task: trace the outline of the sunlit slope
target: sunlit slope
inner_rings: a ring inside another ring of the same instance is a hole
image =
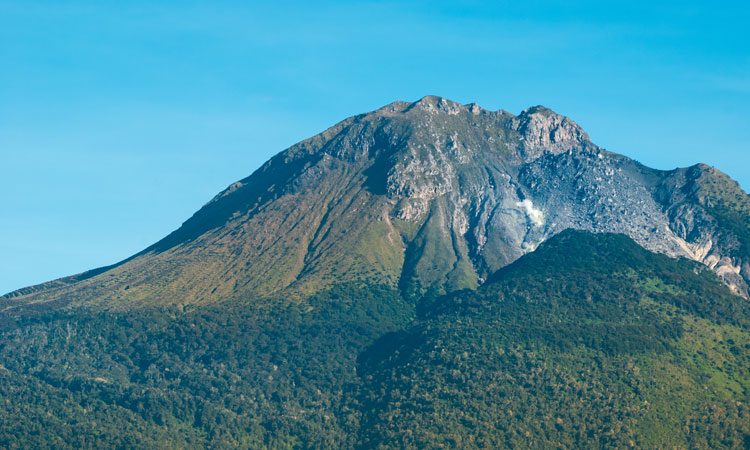
[[[529,108],[518,115],[455,103],[438,97],[426,97],[415,103],[396,102],[373,112],[349,118],[327,130],[278,154],[247,178],[229,186],[166,238],[119,264],[10,293],[2,299],[2,308],[31,304],[60,305],[93,305],[116,309],[137,306],[206,304],[225,300],[269,297],[281,292],[289,298],[301,298],[339,283],[374,283],[395,287],[414,302],[423,295],[477,287],[487,277],[566,228],[624,233],[651,251],[694,259],[711,267],[737,294],[746,295],[750,267],[748,219],[750,200],[737,184],[717,170],[703,165],[667,172],[650,169],[630,159],[598,148],[575,122],[541,106]]]

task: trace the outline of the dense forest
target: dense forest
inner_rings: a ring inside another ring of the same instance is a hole
[[[307,298],[250,299],[199,307],[142,308],[125,311],[29,307],[0,315],[0,447],[9,448],[363,448],[740,448],[750,446],[750,302],[731,294],[711,270],[696,263],[654,255],[623,236],[566,231],[494,275],[478,289],[408,301],[390,287],[346,283]]]
[[[143,309],[130,312],[44,311],[5,319],[0,349],[0,375],[3,379],[0,401],[6,405],[0,414],[0,447],[45,448],[109,447],[120,448],[196,447],[227,448],[340,448],[357,426],[357,415],[343,403],[343,392],[356,381],[355,364],[358,353],[383,333],[396,330],[411,321],[414,307],[405,303],[397,292],[384,287],[343,285],[302,301],[273,301],[221,304],[185,311],[181,309]]]
[[[596,235],[567,231],[500,272],[476,292],[465,291],[421,303],[418,320],[406,329],[385,336],[359,358],[359,373],[363,382],[357,404],[362,412],[361,448],[740,448],[750,446],[750,303],[729,293],[710,270],[696,264],[649,253],[622,235]]]

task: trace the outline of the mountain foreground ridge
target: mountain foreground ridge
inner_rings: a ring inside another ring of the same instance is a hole
[[[624,235],[566,230],[543,242],[538,249],[497,272],[477,290],[466,290],[421,302],[417,319],[404,329],[385,335],[358,357],[358,373],[362,383],[357,400],[362,413],[358,438],[359,449],[482,448],[747,448],[750,443],[749,373],[750,357],[750,303],[731,294],[707,267],[682,259],[678,260],[648,252]]]
[[[704,164],[662,172],[596,146],[576,123],[542,106],[531,107],[516,116],[505,111],[488,111],[474,104],[464,105],[431,95],[414,103],[395,102],[375,111],[350,118],[276,155],[250,176],[229,186],[166,238],[118,264],[5,294],[5,305],[54,302],[114,308],[158,304],[203,304],[231,298],[266,297],[283,292],[303,297],[340,282],[378,282],[399,288],[408,298],[477,287],[487,276],[532,250],[549,237],[567,228],[626,234],[648,250],[699,261],[714,269],[735,293],[747,297],[750,274],[750,199],[737,183],[719,171]]]

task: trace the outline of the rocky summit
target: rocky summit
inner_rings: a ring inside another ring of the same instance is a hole
[[[698,261],[712,268],[736,294],[747,297],[750,277],[750,200],[735,181],[705,164],[671,171],[652,170],[633,160],[598,147],[575,122],[539,105],[515,115],[429,96],[413,103],[395,102],[373,112],[352,117],[276,155],[247,178],[230,185],[169,236],[122,263],[7,294],[5,303],[48,302],[101,305],[109,308],[137,304],[194,304],[247,296],[266,296],[283,291],[304,296],[337,282],[374,281],[397,287],[409,297],[476,287],[488,276],[566,228],[626,234],[648,250]]]

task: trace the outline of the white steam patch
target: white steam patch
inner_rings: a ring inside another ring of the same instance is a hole
[[[544,217],[542,211],[534,207],[533,202],[528,199],[516,203],[516,206],[523,208],[528,218],[534,226],[542,226],[544,223]]]

